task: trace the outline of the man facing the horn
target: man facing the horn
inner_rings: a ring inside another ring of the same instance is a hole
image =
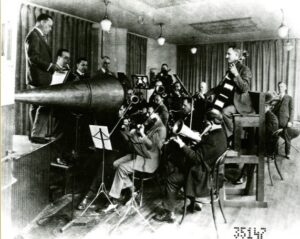
[[[47,36],[52,29],[53,23],[52,17],[46,14],[42,14],[37,17],[36,26],[29,32],[25,39],[26,65],[26,80],[27,84],[30,88],[34,88],[42,86],[46,86],[50,85],[52,79],[52,75],[55,71],[59,71],[62,69],[56,64],[52,63],[52,57],[51,50],[47,42],[48,42]],[[32,124],[31,137],[31,141],[37,143],[44,143],[48,141],[44,139],[47,133],[48,111],[46,107],[34,105],[31,105],[30,112],[30,119]]]

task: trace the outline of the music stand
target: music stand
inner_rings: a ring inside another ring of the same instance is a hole
[[[101,183],[99,187],[96,195],[93,199],[79,216],[80,217],[82,217],[91,206],[94,202],[99,196],[100,194],[104,194],[104,195],[110,203],[111,204],[113,204],[110,199],[107,193],[106,187],[104,182],[104,178],[105,158],[105,150],[112,150],[112,148],[107,126],[90,125],[90,129],[95,148],[100,149],[102,149],[102,168]],[[75,221],[75,219],[74,219],[59,230],[62,232],[71,226]],[[116,208],[114,209],[117,213],[119,216],[119,213]]]

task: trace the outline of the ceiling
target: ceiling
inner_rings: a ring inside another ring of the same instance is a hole
[[[218,42],[228,42],[250,40],[278,39],[277,30],[281,23],[282,19],[282,14],[280,8],[284,10],[286,22],[290,28],[290,38],[299,38],[300,34],[299,13],[297,4],[297,0],[110,0],[108,7],[108,15],[112,22],[114,27],[126,28],[131,32],[156,39],[160,33],[159,23],[163,23],[163,35],[168,43],[179,44],[196,44]],[[71,14],[97,22],[101,21],[104,15],[105,9],[104,0],[29,0],[29,2]]]

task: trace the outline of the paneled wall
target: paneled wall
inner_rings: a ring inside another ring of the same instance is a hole
[[[176,45],[172,44],[165,43],[163,46],[159,46],[156,40],[154,39],[148,38],[147,49],[147,74],[148,76],[151,68],[156,68],[155,72],[158,73],[160,70],[161,66],[163,63],[167,63],[170,69],[171,69],[170,74],[173,74],[177,72],[177,50]]]

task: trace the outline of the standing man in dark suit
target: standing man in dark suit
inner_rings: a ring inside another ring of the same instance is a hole
[[[289,134],[288,133],[288,128],[292,127],[293,125],[294,111],[294,105],[292,97],[290,95],[286,94],[287,85],[283,82],[279,82],[278,84],[279,92],[279,98],[280,98],[279,102],[275,105],[273,110],[274,114],[278,117],[279,124],[279,128],[283,129],[282,133],[281,137],[282,136],[285,142],[285,150],[286,158],[290,159],[291,138]]]
[[[240,59],[241,55],[241,50],[233,46],[229,47],[226,53],[226,58],[229,65],[229,69],[226,74],[226,76],[220,83],[213,91],[218,95],[222,92],[222,88],[229,89],[231,90],[230,97],[229,95],[228,100],[222,108],[223,119],[227,137],[230,141],[232,140],[233,130],[233,114],[239,113],[240,114],[247,114],[254,113],[254,111],[249,93],[250,86],[250,82],[252,77],[252,73],[248,67],[241,63]]]
[[[165,63],[161,65],[161,71],[157,74],[156,79],[156,81],[160,81],[162,82],[164,87],[165,87],[165,92],[168,96],[171,92],[172,90],[173,81],[172,76],[168,73],[170,70],[167,64]]]
[[[25,39],[26,67],[26,79],[28,84],[30,88],[34,88],[42,86],[47,86],[51,84],[52,75],[55,71],[59,71],[62,69],[56,64],[52,63],[52,57],[51,50],[47,42],[47,37],[48,33],[52,30],[53,22],[52,17],[46,14],[42,14],[37,17],[36,26],[29,32]],[[46,107],[34,105],[31,105],[30,114],[30,119],[32,124],[31,137],[32,142],[39,143],[43,143],[47,142],[44,138],[47,133],[48,111]]]

